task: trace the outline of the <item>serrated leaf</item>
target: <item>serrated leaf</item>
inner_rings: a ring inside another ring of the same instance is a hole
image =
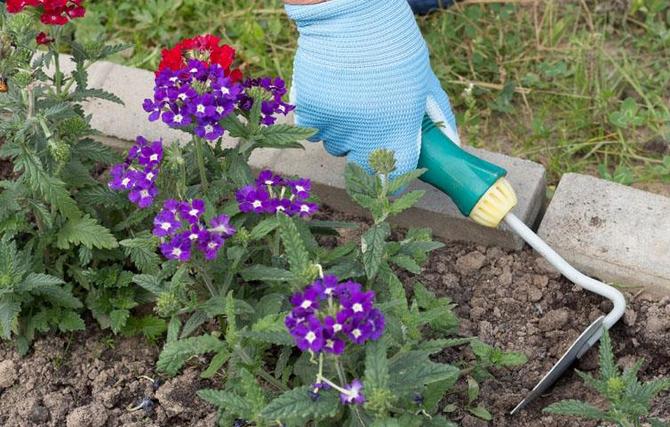
[[[70,99],[77,102],[85,101],[91,99],[99,99],[109,101],[117,104],[124,105],[124,103],[121,98],[114,94],[101,89],[90,88],[88,89],[78,90],[72,93]]]
[[[387,348],[385,339],[382,336],[382,339],[370,343],[366,346],[365,369],[365,380],[364,384],[368,387],[382,389],[387,389],[390,377],[387,356]]]
[[[284,324],[284,320],[287,314],[288,313],[275,313],[264,317],[253,324],[250,331],[246,331],[242,332],[242,336],[266,343],[290,346],[294,345],[293,339],[289,334]]]
[[[245,281],[266,281],[270,282],[277,281],[292,281],[296,279],[296,275],[290,271],[279,268],[257,264],[240,271],[240,274]]]
[[[390,234],[390,227],[388,223],[381,223],[371,227],[362,237],[361,246],[364,268],[368,279],[372,279],[378,272],[385,252],[386,240]]]
[[[164,347],[159,357],[157,364],[157,369],[171,376],[177,375],[177,373],[186,362],[192,356],[221,351],[226,343],[211,335],[203,335],[201,336],[193,337],[167,343]]]
[[[596,407],[584,402],[576,400],[564,400],[552,404],[542,410],[543,412],[553,414],[575,416],[596,420],[607,420],[607,414],[603,411]]]
[[[425,194],[425,190],[417,190],[405,194],[400,197],[391,203],[391,207],[390,210],[391,214],[398,214],[409,208],[413,207]]]
[[[61,229],[57,235],[57,246],[61,249],[68,249],[73,245],[83,245],[89,248],[106,249],[110,249],[118,247],[118,242],[108,229],[98,224],[96,220],[87,215],[76,219],[70,219]]]
[[[309,263],[309,256],[299,232],[292,218],[282,214],[277,215],[280,225],[279,232],[288,260],[292,272],[297,275],[301,274],[306,270]]]
[[[467,390],[468,404],[472,404],[479,396],[480,390],[479,383],[473,378],[469,376],[467,378]]]
[[[151,293],[157,296],[164,292],[162,285],[162,281],[157,277],[153,275],[147,274],[143,274],[139,275],[135,275],[132,280],[133,282]]]
[[[248,417],[252,410],[251,404],[244,398],[234,393],[222,390],[204,389],[197,391],[197,395],[202,399],[208,402],[227,413],[233,414],[238,417]]]
[[[252,240],[260,240],[268,234],[275,230],[279,225],[278,219],[274,218],[268,218],[263,220],[254,227],[249,234],[249,238]]]
[[[160,267],[161,259],[156,252],[157,241],[151,236],[147,234],[143,236],[124,240],[118,243],[124,248],[125,255],[131,258],[132,262],[136,265],[139,270],[145,273],[156,274]]]
[[[420,274],[422,270],[421,266],[420,266],[410,257],[406,255],[397,255],[389,259],[391,262],[404,269],[412,273],[416,274]]]
[[[275,125],[262,128],[260,132],[263,138],[259,145],[264,147],[281,148],[304,148],[298,142],[308,139],[316,133],[316,129],[298,127],[284,124],[275,124]]]
[[[384,418],[382,419],[376,419],[370,427],[404,427],[400,425],[400,424],[399,420],[394,418]]]
[[[416,169],[395,178],[390,181],[388,188],[388,194],[394,194],[399,191],[406,187],[425,173],[428,169]]]
[[[85,330],[85,324],[83,320],[77,312],[71,311],[66,311],[60,319],[58,323],[58,327],[60,331],[65,332],[78,331]]]
[[[526,363],[528,360],[527,356],[523,353],[519,352],[504,352],[500,355],[498,363],[502,366],[507,367],[511,367],[520,366]]]
[[[13,326],[14,322],[17,318],[21,310],[21,304],[15,301],[2,300],[4,301],[0,301],[0,325],[3,338],[8,339],[10,338],[13,330]]]
[[[484,406],[480,405],[477,406],[468,408],[468,412],[469,412],[477,417],[486,421],[491,421],[493,418],[491,414]]]
[[[231,354],[227,349],[223,349],[213,357],[207,369],[201,373],[200,377],[206,379],[212,378],[230,358]]]
[[[118,310],[112,310],[109,314],[110,320],[110,324],[111,328],[114,333],[119,333],[125,326],[128,319],[130,315],[129,311],[125,309],[120,309]]]
[[[370,197],[377,197],[377,184],[376,177],[370,175],[360,166],[352,162],[348,162],[345,168],[344,174],[347,192],[352,198],[356,194],[361,194]]]
[[[77,143],[74,147],[75,152],[79,158],[87,159],[95,162],[99,162],[105,164],[110,164],[119,162],[121,158],[118,153],[108,146],[100,143],[91,139],[84,139]],[[107,188],[102,186],[101,186],[103,188]]]
[[[394,356],[389,366],[389,372],[393,373],[390,379],[390,389],[398,393],[406,393],[414,391],[434,382],[443,381],[448,381],[452,384],[456,382],[460,374],[460,370],[454,366],[445,364],[434,363],[428,358],[429,354],[425,352],[417,351],[411,351]]]
[[[181,327],[181,322],[178,316],[173,315],[168,323],[168,327],[166,341],[168,343],[178,340],[179,334]]]
[[[606,380],[615,377],[619,375],[615,360],[611,340],[609,334],[606,328],[603,328],[603,333],[600,340],[599,349],[599,359],[600,373],[602,378]]]
[[[270,421],[297,421],[320,420],[334,416],[337,412],[339,408],[339,399],[337,394],[331,390],[320,392],[320,398],[316,400],[312,400],[309,393],[311,390],[311,386],[303,386],[286,392],[281,395],[269,403],[262,411],[262,417]]]
[[[126,324],[123,330],[123,334],[129,336],[142,334],[145,338],[153,340],[164,334],[167,328],[166,321],[153,315],[147,315],[140,317],[130,317],[126,322]]]

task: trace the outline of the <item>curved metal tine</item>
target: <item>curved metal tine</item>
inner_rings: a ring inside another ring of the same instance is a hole
[[[593,345],[590,341],[595,336],[600,336],[602,329],[605,316],[602,316],[597,319],[582,333],[561,358],[539,382],[526,398],[515,407],[510,413],[512,415],[523,408],[543,393],[560,378],[567,369]]]

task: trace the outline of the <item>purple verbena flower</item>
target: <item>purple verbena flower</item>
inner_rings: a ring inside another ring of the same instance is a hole
[[[111,179],[108,184],[109,188],[115,191],[127,191],[129,200],[140,208],[147,208],[151,206],[158,192],[155,182],[160,172],[160,166],[163,156],[163,149],[161,140],[150,143],[142,136],[138,136],[135,145],[129,149],[128,154],[124,162],[113,166],[110,171]]]
[[[183,262],[189,261],[191,257],[191,249],[192,245],[190,240],[186,237],[182,235],[175,236],[175,238],[160,245],[161,251],[167,259],[176,260]]]
[[[323,334],[323,328],[319,319],[313,316],[309,316],[305,321],[297,325],[291,332],[292,336],[293,336],[297,346],[303,351],[308,351],[317,352],[321,351],[324,343]]]
[[[230,223],[230,217],[226,215],[220,215],[213,218],[210,222],[210,227],[209,231],[212,232],[218,233],[226,237],[229,237],[235,234],[236,230]]]
[[[235,195],[241,212],[268,213],[274,214],[281,213],[291,216],[309,217],[318,211],[318,205],[306,200],[310,196],[311,182],[307,179],[287,180],[269,170],[262,170],[257,178],[254,185],[248,185],[239,189]]]
[[[183,203],[180,207],[179,213],[181,218],[191,224],[197,223],[205,211],[205,204],[203,200],[199,199],[195,199],[188,203]]]
[[[363,389],[363,385],[360,380],[354,379],[351,383],[343,387],[346,393],[340,393],[340,399],[342,404],[363,404],[365,401],[365,397],[362,391]]]
[[[159,237],[163,237],[172,235],[178,231],[181,226],[181,222],[176,218],[175,214],[169,211],[163,210],[154,218],[154,224],[153,235]]]
[[[257,88],[263,89],[267,94],[267,99],[263,99],[261,106],[261,123],[268,126],[275,124],[277,114],[286,115],[296,107],[283,101],[283,98],[287,92],[285,82],[280,78],[263,77],[258,79],[249,79],[244,82],[245,92],[241,98],[238,106],[245,111],[249,111],[253,108],[254,100],[249,93],[250,89]]]

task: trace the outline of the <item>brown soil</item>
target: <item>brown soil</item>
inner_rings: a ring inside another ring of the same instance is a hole
[[[527,393],[590,322],[610,309],[609,303],[578,289],[562,278],[530,250],[517,252],[464,244],[451,244],[436,252],[419,279],[440,296],[449,296],[459,305],[456,310],[462,321],[460,333],[466,336],[477,335],[484,341],[510,351],[523,351],[530,361],[521,368],[495,371],[496,377],[481,384],[481,402],[494,414],[494,421],[488,424],[466,413],[451,414],[452,418],[465,427],[484,426],[596,426],[598,423],[542,414],[541,409],[551,403],[564,398],[583,399],[595,404],[602,403],[593,391],[585,387],[574,373],[569,373],[546,395],[515,417],[506,415]],[[20,358],[8,344],[0,345],[0,426],[215,426],[215,409],[197,398],[195,392],[199,389],[219,385],[199,378],[199,374],[207,365],[207,360],[194,359],[182,373],[154,390],[150,381],[139,377],[143,374],[155,379],[154,366],[160,347],[139,338],[112,338],[94,327],[85,333],[68,336],[50,336],[38,340],[28,357]],[[619,365],[628,366],[638,357],[647,359],[640,375],[644,379],[670,375],[670,298],[655,299],[629,296],[632,301],[624,319],[613,328],[612,336]],[[653,415],[670,419],[670,394],[666,393],[655,400]],[[595,373],[597,368],[597,353],[594,348],[577,364],[579,369]],[[145,396],[154,402],[152,410],[129,412],[127,406],[138,404]],[[436,357],[455,363],[464,353],[449,351]],[[361,232],[357,231],[346,233],[350,239]]]

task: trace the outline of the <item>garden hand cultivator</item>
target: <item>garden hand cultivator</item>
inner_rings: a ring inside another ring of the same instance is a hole
[[[606,316],[602,316],[594,321],[580,336],[523,401],[518,404],[510,413],[514,414],[544,392],[579,358],[600,339],[604,327],[609,329],[623,316],[626,305],[625,297],[616,289],[604,283],[586,276],[573,267],[551,248],[510,211],[517,203],[516,195],[511,185],[505,178],[507,172],[500,167],[469,154],[452,141],[427,115],[423,120],[421,150],[419,167],[427,169],[421,179],[441,190],[451,198],[463,214],[481,225],[496,228],[503,222],[522,238],[552,265],[567,278],[580,287],[609,299],[613,304],[613,310]]]

